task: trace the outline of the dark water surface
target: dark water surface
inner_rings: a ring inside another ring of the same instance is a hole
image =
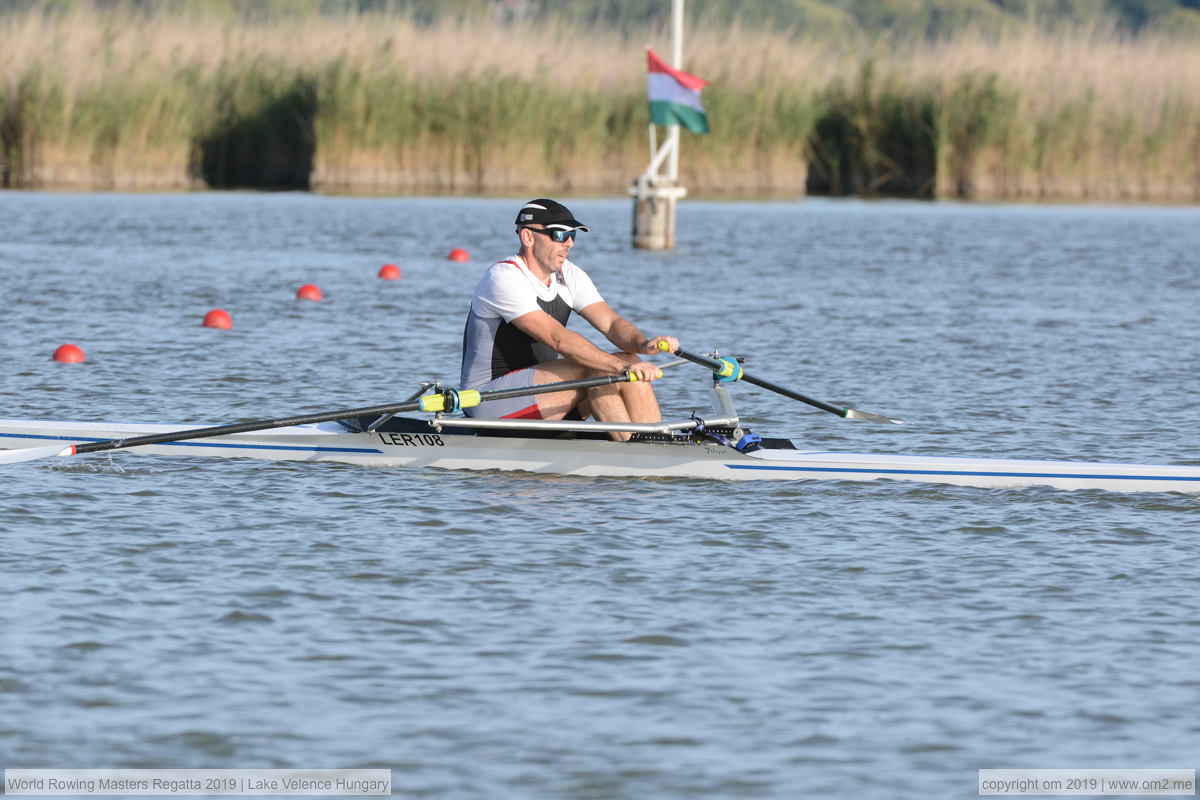
[[[107,454],[2,467],[0,482],[0,767],[391,768],[397,796],[452,798],[973,798],[979,768],[1194,768],[1200,695],[1200,500],[1193,496],[818,482],[785,484],[563,478]],[[650,333],[676,333],[687,348],[743,354],[756,373],[820,398],[908,420],[903,429],[847,422],[746,385],[734,394],[757,430],[830,449],[1199,464],[1200,209],[978,206],[895,203],[684,204],[676,253],[631,251],[628,199],[571,202],[589,226],[574,252],[610,302]],[[70,195],[0,193],[1,416],[213,423],[387,402],[407,396],[422,378],[456,379],[462,324],[470,292],[486,264],[512,252],[511,221],[520,200],[334,198],[303,195]],[[704,371],[686,365],[658,385],[669,413],[707,410]],[[68,340],[87,350],[86,365],[53,364],[49,354]],[[203,313],[220,306],[234,315],[234,331],[202,329]],[[319,305],[292,298],[306,281],[326,290]],[[388,260],[404,268],[401,282],[378,281],[374,272]],[[451,247],[469,248],[473,263],[445,261]]]

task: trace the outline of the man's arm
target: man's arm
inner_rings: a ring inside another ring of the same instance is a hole
[[[668,336],[647,337],[637,327],[614,311],[606,302],[600,301],[590,305],[579,312],[587,321],[619,349],[632,354],[658,354],[657,346],[659,341],[668,341],[671,353],[678,348],[678,341]]]
[[[614,355],[599,349],[584,337],[568,329],[544,311],[537,310],[527,313],[512,320],[512,324],[537,341],[550,347],[560,354],[587,368],[607,373],[618,373],[626,368],[626,362]],[[585,311],[589,310],[595,306],[589,306]]]

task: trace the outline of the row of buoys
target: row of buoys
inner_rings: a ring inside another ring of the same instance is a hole
[[[52,355],[52,361],[63,363],[81,363],[86,361],[85,353],[80,347],[72,343],[66,343],[57,348]],[[205,316],[202,323],[203,327],[228,330],[233,328],[232,318],[228,311],[219,308],[210,310]],[[295,292],[298,299],[316,302],[323,300],[323,291],[314,284],[304,284]],[[395,263],[386,263],[378,270],[378,278],[385,280],[399,280],[402,276],[402,270]],[[451,261],[469,261],[469,255],[466,250],[457,247],[448,255]]]

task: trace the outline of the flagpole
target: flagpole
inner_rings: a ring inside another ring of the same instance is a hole
[[[683,70],[683,12],[684,0],[672,0],[672,66],[678,70]],[[678,184],[679,172],[680,125],[676,124],[669,127],[669,134],[671,145],[668,169],[668,177],[672,183]]]
[[[651,162],[647,168],[635,181],[629,192],[634,198],[633,231],[633,247],[640,249],[662,250],[674,248],[676,241],[675,226],[677,201],[687,194],[685,187],[679,185],[679,165],[680,125],[669,125],[661,147],[657,148],[655,125],[650,121],[649,132]],[[683,36],[684,0],[672,0],[672,67],[681,71],[683,62]],[[666,175],[659,175],[659,169],[665,166]]]

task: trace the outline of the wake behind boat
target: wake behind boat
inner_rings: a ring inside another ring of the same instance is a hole
[[[1200,493],[1200,467],[804,451],[789,440],[763,437],[744,426],[734,410],[727,383],[742,377],[846,418],[894,422],[880,415],[834,407],[743,374],[730,358],[718,361],[680,351],[680,355],[714,367],[714,416],[648,424],[525,420],[470,419],[456,412],[479,401],[479,395],[423,384],[424,395],[399,404],[188,430],[178,425],[22,420],[0,421],[0,464],[121,448],[148,455],[233,457],[296,461],[323,461],[383,467],[425,467],[453,470],[497,470],[584,476],[697,478],[723,480],[896,480],[1002,489],[1036,486],[1128,492],[1162,491]],[[611,441],[608,431],[633,432],[630,442]],[[396,414],[414,409],[432,414],[428,418]],[[583,381],[588,382],[630,380],[627,376]],[[546,390],[542,387],[524,387],[527,393]]]

